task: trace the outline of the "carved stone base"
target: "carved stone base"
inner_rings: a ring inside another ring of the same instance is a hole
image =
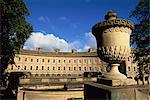
[[[119,86],[132,85],[136,85],[136,81],[132,79],[116,80],[111,80],[104,78],[97,78],[97,83],[103,84],[104,85],[115,86]]]
[[[123,80],[128,78],[123,74],[119,72],[118,67],[120,64],[112,64],[112,67],[110,71],[105,73],[104,72],[104,77],[109,80]]]

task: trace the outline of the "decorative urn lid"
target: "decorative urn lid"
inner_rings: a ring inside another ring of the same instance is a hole
[[[100,22],[96,24],[92,27],[92,34],[95,35],[98,33],[102,32],[106,29],[111,28],[109,27],[113,27],[120,26],[118,27],[124,26],[122,27],[127,27],[133,30],[134,29],[134,25],[131,21],[123,19],[118,19],[117,17],[117,13],[116,13],[111,10],[109,10],[105,16],[105,20],[106,21]]]

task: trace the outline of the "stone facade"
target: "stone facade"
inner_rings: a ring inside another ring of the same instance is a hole
[[[6,71],[10,73],[11,72],[23,72],[28,73],[28,76],[26,77],[34,77],[38,78],[49,77],[72,77],[83,77],[84,72],[105,72],[105,68],[107,65],[108,64],[99,59],[99,58],[97,54],[94,50],[94,49],[89,48],[88,52],[77,52],[76,50],[72,50],[72,52],[60,52],[59,50],[55,50],[55,52],[46,52],[41,49],[43,48],[37,48],[35,52],[35,50],[21,50],[18,55],[17,53],[14,59],[15,63],[14,65],[9,65],[7,70]],[[125,67],[126,65],[126,71],[127,77],[134,77],[135,74],[137,70],[136,69],[136,65],[132,63],[132,59],[128,58],[130,59],[126,60]]]

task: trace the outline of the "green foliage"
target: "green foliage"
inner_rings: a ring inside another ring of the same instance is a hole
[[[32,31],[33,30],[31,24],[26,21],[26,17],[29,16],[29,13],[27,8],[23,0],[0,0],[0,27],[1,25],[0,32],[0,47],[1,49],[0,54],[1,66],[0,64],[1,78],[3,82],[5,79],[4,74],[6,67],[7,69],[8,64],[12,64],[14,63],[14,59],[15,53],[18,53],[20,49],[23,45],[26,40],[30,35]]]
[[[135,54],[136,58],[135,60],[138,61],[139,71],[139,73],[143,72],[143,71],[148,74],[149,74],[150,60],[150,1],[148,0],[141,0],[136,7],[135,10],[132,11],[131,16],[131,17],[135,17],[139,22],[139,23],[135,25],[135,29],[132,34],[131,38],[131,42],[132,44],[136,44],[137,49]]]

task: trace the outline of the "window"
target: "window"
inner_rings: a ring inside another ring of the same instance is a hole
[[[80,76],[82,76],[82,74],[77,75]]]
[[[97,63],[97,59],[95,59],[95,63]]]
[[[76,70],[76,67],[74,67],[74,70]]]
[[[58,70],[60,70],[60,67],[58,67]]]
[[[25,61],[27,61],[27,58],[25,58]]]
[[[65,71],[65,66],[64,69]]]
[[[38,77],[38,74],[35,74],[35,77]]]
[[[68,76],[71,76],[71,74],[68,74]]]
[[[47,67],[47,70],[49,70],[49,67]]]
[[[90,63],[92,63],[92,60],[90,58]]]
[[[81,67],[79,67],[79,70],[81,70]]]
[[[134,66],[134,71],[136,71],[136,68]]]
[[[44,74],[41,74],[41,77],[44,77]]]
[[[37,63],[39,61],[37,58]]]
[[[130,61],[130,57],[128,57],[128,61]]]
[[[55,59],[53,59],[53,63],[55,63]]]
[[[18,70],[20,70],[20,66],[18,66]]]
[[[32,70],[32,66],[30,66],[30,70]]]
[[[64,64],[66,61],[67,60],[64,60]]]
[[[81,60],[79,60],[79,63],[81,63]]]
[[[128,71],[130,71],[130,65],[128,68]]]
[[[19,56],[18,60],[21,61],[21,58]]]
[[[58,60],[59,64],[61,60]]]
[[[44,59],[42,59],[42,62],[44,62]]]
[[[38,66],[36,66],[36,70],[38,70]]]
[[[48,64],[50,62],[49,58],[48,60]]]
[[[69,60],[69,63],[71,63],[71,60]]]
[[[24,66],[24,70],[26,70],[26,66]]]
[[[42,70],[44,70],[44,66],[42,66]]]
[[[53,70],[55,70],[55,67],[53,67]]]
[[[86,59],[84,59],[84,63],[86,63]]]
[[[84,70],[86,70],[86,67],[84,67]]]
[[[33,62],[33,59],[31,59],[31,62]]]
[[[47,74],[46,73],[46,77],[49,77],[51,75]]]
[[[11,70],[13,70],[13,64],[11,67]]]
[[[92,70],[92,67],[90,67],[90,70]]]
[[[71,69],[69,66],[69,71]]]
[[[76,60],[74,60],[74,63],[76,63]]]

